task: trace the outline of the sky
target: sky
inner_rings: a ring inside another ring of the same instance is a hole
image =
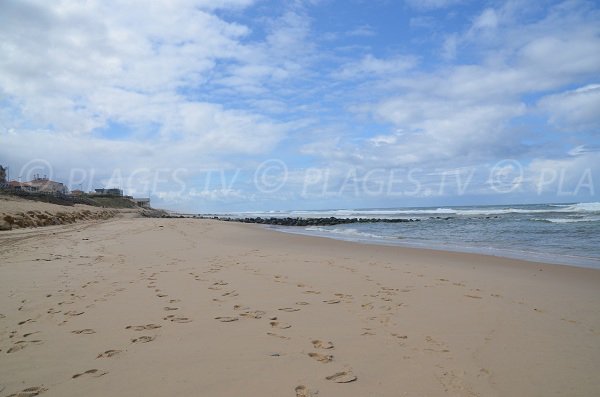
[[[85,191],[103,187],[119,187],[132,196],[151,197],[153,206],[186,212],[214,212],[301,209],[360,208],[600,201],[600,1],[352,0],[298,0],[294,1],[218,0],[111,1],[107,0],[3,0],[0,4],[0,164],[8,166],[11,179],[26,181],[38,173]]]

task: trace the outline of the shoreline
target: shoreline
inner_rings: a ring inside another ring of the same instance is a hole
[[[151,218],[117,218],[0,233],[0,356],[0,388],[2,397],[36,387],[45,396],[195,395],[226,396],[247,394],[293,396],[304,390],[306,396],[413,396],[596,395],[600,388],[596,370],[600,364],[600,270],[531,262],[484,255],[360,243],[277,232],[256,225],[193,219]]]
[[[535,263],[593,269],[600,270],[600,259],[580,256],[557,255],[534,251],[522,251],[489,247],[447,246],[433,242],[421,243],[396,241],[391,239],[368,237],[362,239],[358,237],[349,237],[339,234],[330,233],[315,231],[299,230],[294,227],[283,227],[268,225],[262,225],[267,230],[272,230],[285,233],[323,238],[341,241],[353,242],[359,244],[370,244],[380,246],[386,246],[458,253],[464,253],[525,261]],[[564,258],[562,261],[555,258]]]
[[[600,251],[599,226],[600,202],[565,204],[480,205],[447,207],[414,207],[378,209],[350,209],[299,211],[273,211],[246,213],[235,213],[217,217],[223,220],[274,226],[288,232],[316,235],[331,238],[379,244],[405,246],[464,252],[471,252],[511,258],[595,268],[600,268]]]

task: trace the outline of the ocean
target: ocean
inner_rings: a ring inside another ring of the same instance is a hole
[[[312,211],[277,211],[228,214],[233,216],[254,217],[312,217],[414,219],[419,222],[387,223],[356,223],[328,226],[290,227],[268,226],[279,231],[312,235],[359,242],[478,253],[536,261],[585,267],[600,268],[600,202],[588,203],[516,205],[500,206],[471,206],[353,209],[318,210]]]

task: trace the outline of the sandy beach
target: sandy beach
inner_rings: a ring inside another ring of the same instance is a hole
[[[252,225],[192,219],[159,219],[125,218],[0,232],[0,396],[163,396],[168,395],[225,396],[594,396],[600,394],[600,270],[541,264],[487,256],[361,244],[281,233]]]

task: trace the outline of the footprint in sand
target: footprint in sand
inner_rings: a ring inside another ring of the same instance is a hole
[[[177,323],[187,323],[192,321],[192,320],[186,317],[176,317],[173,315],[169,315],[165,317],[162,319]]]
[[[93,334],[96,332],[92,329],[84,329],[80,330],[75,330],[71,331],[71,333],[78,334]]]
[[[22,321],[18,323],[18,325],[22,325],[30,322],[34,322],[36,321],[32,319],[28,319],[23,321]]]
[[[133,326],[129,325],[124,328],[126,329],[130,329],[136,331],[140,331],[154,329],[161,328],[161,325],[152,324],[148,324],[146,325],[141,325]]]
[[[272,336],[280,339],[289,340],[290,338],[286,336],[281,335],[270,332],[267,332],[268,337],[269,336]]]
[[[85,376],[89,375],[90,376],[96,377],[100,377],[108,373],[108,372],[96,369],[92,369],[85,371],[85,372],[73,375],[72,378],[75,379],[85,375]]]
[[[222,322],[231,322],[239,320],[239,318],[238,317],[221,316],[213,318]]]
[[[69,312],[65,312],[64,315],[69,316],[78,316],[84,314],[84,312],[74,311],[67,311]]]
[[[314,340],[311,342],[315,348],[324,349],[331,349],[335,347],[331,341],[326,342],[319,340]]]
[[[307,290],[302,293],[307,294],[320,294],[320,292],[319,291],[311,290]]]
[[[357,380],[357,377],[349,371],[342,371],[326,377],[325,379],[338,383],[349,383]]]
[[[322,363],[328,363],[332,361],[333,359],[333,355],[324,355],[319,353],[311,352],[312,353],[308,353],[308,356]]]
[[[293,308],[288,307],[284,308],[279,308],[278,310],[286,312],[295,312],[301,310],[298,308]]]
[[[34,387],[29,387],[18,392],[7,396],[8,397],[33,397],[38,395],[48,390],[48,389],[45,388],[41,386],[36,386]]]
[[[248,318],[259,319],[263,317],[266,313],[266,312],[258,310],[254,311],[248,311],[240,314],[240,316]]]
[[[166,311],[172,311],[177,310],[180,308],[174,307],[164,307],[163,309]]]
[[[168,295],[160,293],[156,295],[156,296],[160,298],[165,297],[169,296]]]
[[[122,350],[108,350],[98,355],[97,358],[109,358],[114,356],[122,352]]]
[[[290,324],[276,321],[271,321],[270,324],[273,328],[284,329],[292,328]]]
[[[33,340],[31,341],[19,341],[15,343],[12,347],[7,350],[7,353],[13,353],[22,350],[26,347],[31,344],[40,344],[43,342],[40,340]]]
[[[342,302],[338,299],[330,299],[332,300],[327,300],[323,301],[324,303],[331,304],[336,304]]]
[[[186,317],[175,317],[170,320],[171,322],[180,323],[188,323],[192,321],[192,320]]]
[[[309,302],[301,301],[299,302],[297,302],[294,304],[302,306],[307,305],[309,305]]]
[[[296,397],[312,397],[313,394],[303,385],[299,385],[294,389],[296,394]]]
[[[152,341],[157,337],[155,336],[140,336],[140,337],[132,339],[131,340],[132,343],[147,343]]]
[[[347,299],[351,299],[352,297],[352,295],[348,294],[339,293],[335,293],[334,295],[339,298]]]

